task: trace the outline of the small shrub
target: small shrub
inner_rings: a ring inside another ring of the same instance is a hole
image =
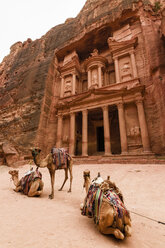
[[[161,1],[156,1],[153,8],[154,12],[158,12],[161,8],[162,6],[160,2]]]

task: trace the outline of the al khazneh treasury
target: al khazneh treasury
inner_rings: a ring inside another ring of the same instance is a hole
[[[30,146],[38,144],[46,154],[53,146],[60,147],[68,147],[70,154],[76,157],[98,156],[121,156],[142,155],[151,156],[165,153],[165,55],[165,14],[162,3],[160,10],[154,10],[154,3],[147,1],[92,1],[88,0],[77,17],[69,19],[63,24],[53,28],[44,36],[34,42],[29,39],[25,43],[17,42],[11,49],[10,57],[12,61],[8,63],[8,71],[7,68],[8,57],[2,62],[0,79],[3,90],[1,117],[4,121],[10,118],[10,125],[5,126],[0,123],[4,132],[0,137],[8,139],[11,134],[10,142],[23,152]],[[16,130],[12,131],[14,121]],[[15,82],[15,88],[11,87]],[[10,103],[10,109],[6,106]],[[21,133],[22,139],[18,138]],[[5,90],[8,89],[8,95]]]

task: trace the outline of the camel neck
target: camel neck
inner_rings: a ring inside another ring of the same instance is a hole
[[[90,178],[86,178],[85,183],[86,194],[87,194],[90,186],[91,182]]]
[[[12,176],[12,178],[13,182],[16,187],[18,186],[19,180],[17,176]]]

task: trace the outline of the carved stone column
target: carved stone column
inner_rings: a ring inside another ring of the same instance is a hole
[[[76,74],[73,74],[73,79],[72,90],[72,94],[75,95],[76,87]]]
[[[101,67],[102,66],[98,66],[98,84],[100,89],[102,86],[102,78],[101,71],[102,73]]]
[[[126,154],[128,153],[127,140],[126,125],[125,121],[124,108],[123,103],[120,103],[117,105],[118,109],[119,122],[120,134],[121,146],[121,150],[122,154]]]
[[[88,73],[88,90],[91,86],[91,70],[89,68]]]
[[[88,112],[87,110],[83,110],[82,113],[82,156],[88,156]]]
[[[131,52],[130,54],[132,67],[133,71],[133,75],[135,79],[136,78],[138,77],[136,64],[134,52]]]
[[[103,109],[103,113],[104,129],[104,141],[105,151],[105,155],[111,155],[111,151],[110,136],[110,132],[109,121],[108,106],[104,106]]]
[[[75,113],[71,113],[70,116],[70,136],[69,147],[69,151],[70,155],[74,155],[75,147]]]
[[[120,83],[120,78],[119,65],[118,58],[116,57],[114,58],[115,66],[115,73],[116,79],[116,83]]]
[[[59,114],[58,116],[57,131],[57,136],[56,147],[59,148],[61,147],[62,143],[62,120],[63,122],[62,117],[63,119],[62,114]]]
[[[137,100],[136,102],[138,113],[139,123],[140,125],[141,135],[143,147],[144,152],[151,152],[149,138],[147,125],[145,115],[143,104],[143,101],[141,100]]]
[[[60,97],[62,98],[64,94],[64,78],[62,76],[61,80],[61,84],[60,93]]]

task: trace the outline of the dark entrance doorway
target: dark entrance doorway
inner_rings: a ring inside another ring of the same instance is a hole
[[[119,126],[118,111],[117,109],[116,109],[112,109],[114,110],[110,112],[111,120],[110,128],[111,142],[111,150],[112,154],[121,154],[120,136]]]
[[[103,126],[99,126],[101,127],[97,127],[96,131],[97,133],[97,151],[100,152],[104,151],[104,130]]]

